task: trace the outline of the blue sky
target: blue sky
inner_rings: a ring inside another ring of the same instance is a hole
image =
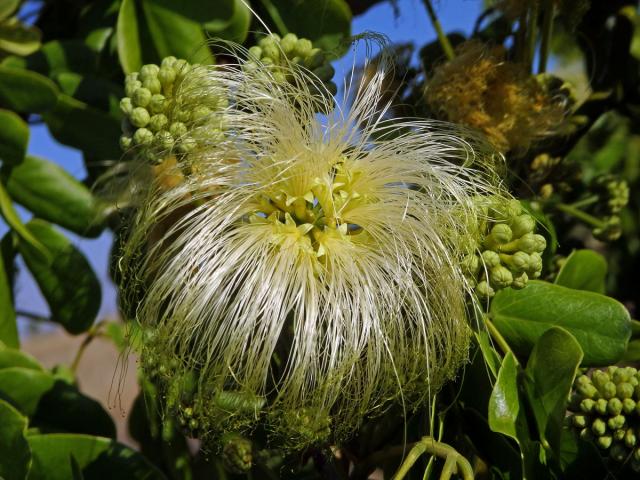
[[[420,45],[435,38],[435,33],[429,22],[422,0],[398,0],[401,16],[395,19],[392,6],[386,2],[372,8],[365,14],[355,19],[353,25],[353,34],[369,31],[384,33],[393,42],[416,42]],[[96,239],[85,239],[67,232],[74,243],[84,253],[100,278],[103,286],[103,298],[99,318],[117,315],[116,291],[108,276],[108,260],[111,243],[110,233],[105,233]],[[45,125],[32,126],[28,153],[44,157],[56,162],[77,178],[82,179],[86,174],[80,152],[57,143],[49,134]],[[446,31],[458,30],[469,32],[482,7],[482,0],[441,0],[435,2],[437,13]],[[16,304],[18,310],[31,312],[46,317],[48,316],[48,308],[45,301],[23,263],[19,262],[19,274],[17,283]],[[336,82],[340,84],[340,78],[351,66],[352,59],[348,57],[336,62]],[[23,217],[28,220],[28,213],[22,210]],[[0,233],[7,229],[0,226]]]

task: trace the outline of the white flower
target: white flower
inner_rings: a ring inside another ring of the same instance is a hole
[[[225,134],[220,139],[218,118],[211,138],[206,119],[189,133],[196,146],[148,184],[121,258],[124,293],[129,292],[137,320],[155,334],[146,354],[179,364],[179,369],[197,372],[196,404],[204,405],[198,421],[208,429],[230,428],[214,414],[211,399],[224,390],[266,398],[264,419],[276,429],[287,423],[289,412],[304,412],[308,421],[330,426],[338,437],[350,433],[366,415],[375,414],[398,400],[407,408],[429,399],[466,359],[470,330],[467,301],[475,299],[460,266],[461,259],[475,249],[480,196],[500,194],[500,187],[488,167],[493,159],[481,143],[471,144],[469,134],[443,123],[413,120],[382,121],[385,110],[379,104],[386,71],[383,61],[366,83],[351,79],[345,84],[351,105],[347,112],[335,107],[332,99],[318,94],[318,82],[293,65],[287,73],[290,83],[276,82],[267,69],[227,65],[192,69],[175,94],[182,106],[195,108],[213,98],[228,98],[224,112]],[[250,410],[243,419],[250,425],[259,416]],[[314,441],[301,433],[300,443]]]

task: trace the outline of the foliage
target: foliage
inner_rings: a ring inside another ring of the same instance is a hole
[[[266,64],[274,81],[288,82],[287,65],[300,65],[314,73],[317,93],[333,93],[339,83],[329,62],[347,53],[352,19],[381,1],[375,0],[218,0],[209,9],[196,0],[55,0],[44,2],[0,0],[0,215],[7,231],[0,243],[0,477],[9,480],[121,478],[159,479],[236,478],[365,478],[377,468],[388,478],[484,478],[489,479],[628,478],[640,469],[638,363],[640,359],[640,323],[633,319],[640,303],[637,275],[640,259],[640,17],[637,0],[591,1],[529,0],[489,1],[470,36],[450,32],[437,20],[438,2],[422,1],[439,37],[413,45],[391,46],[396,69],[385,80],[386,118],[439,118],[484,133],[505,158],[503,184],[516,199],[509,203],[481,205],[492,219],[481,224],[475,253],[466,255],[460,266],[482,300],[470,317],[471,344],[468,364],[439,391],[423,391],[424,403],[410,411],[397,404],[366,418],[345,441],[330,441],[340,426],[303,408],[278,419],[289,431],[314,440],[302,450],[283,449],[266,423],[194,444],[188,437],[202,434],[190,393],[202,386],[165,351],[166,363],[145,359],[139,373],[141,391],[127,419],[137,451],[118,442],[112,416],[76,385],[74,368],[49,370],[20,350],[19,320],[24,313],[14,300],[17,259],[31,272],[49,306],[50,319],[70,334],[86,336],[80,353],[96,335],[110,338],[124,351],[151,344],[153,333],[132,325],[96,322],[102,290],[91,265],[64,231],[91,239],[109,230],[114,238],[113,264],[117,264],[138,191],[111,187],[149,178],[129,165],[144,150],[153,175],[164,176],[167,190],[181,180],[165,173],[195,146],[186,129],[226,108],[226,104],[178,105],[175,90],[193,64],[226,66],[237,53],[225,41],[241,42],[254,66]],[[81,152],[88,175],[82,182],[51,161],[27,154],[31,125],[44,124],[58,141]],[[221,390],[204,394],[211,409],[250,417],[264,408],[264,399]],[[550,66],[583,68],[583,76],[547,73]],[[182,371],[177,390],[166,386],[174,371]],[[145,296],[145,285],[124,293],[128,299]],[[122,304],[124,318],[132,318],[136,302]],[[365,80],[372,72],[364,67],[360,73]]]

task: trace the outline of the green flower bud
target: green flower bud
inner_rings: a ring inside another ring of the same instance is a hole
[[[194,149],[197,145],[197,142],[191,137],[186,136],[188,137],[182,137],[179,142],[177,146],[178,151],[181,153],[188,153]]]
[[[533,278],[537,278],[540,276],[542,269],[542,260],[541,255],[535,252],[529,255],[530,260],[528,274]]]
[[[539,253],[543,253],[546,248],[547,244],[546,240],[544,236],[538,234],[534,234],[534,238],[536,242],[535,252]]]
[[[586,413],[590,413],[593,409],[595,405],[595,401],[594,400],[590,398],[586,398],[581,401],[579,407],[582,412]]]
[[[600,436],[596,441],[597,445],[602,449],[606,450],[607,449],[611,446],[613,440],[611,436]]]
[[[261,59],[263,54],[262,49],[260,46],[254,46],[249,49],[249,56],[255,60],[258,61]]]
[[[528,277],[527,273],[524,273],[524,272],[519,275],[514,277],[511,287],[515,289],[521,289],[525,287],[526,287],[528,281]]]
[[[604,389],[604,385],[610,381],[610,377],[606,372],[599,370],[595,370],[592,374],[591,379],[594,385],[600,390]]]
[[[188,62],[187,61],[183,59],[179,59],[174,62],[172,66],[173,69],[176,74],[177,78],[178,77],[185,75],[190,70],[190,66]]]
[[[125,85],[128,84],[134,83],[140,80],[139,77],[139,72],[134,72],[127,74],[125,77]]]
[[[186,108],[182,108],[178,110],[173,112],[173,119],[179,122],[186,123],[191,119],[191,110]]]
[[[501,261],[500,260],[500,256],[496,252],[489,250],[484,250],[481,255],[483,263],[487,269],[490,269],[500,265]]]
[[[130,116],[134,108],[131,100],[129,97],[123,97],[120,102],[119,107],[120,105],[120,109],[125,116]]]
[[[622,401],[618,398],[614,397],[614,398],[609,399],[608,403],[607,410],[609,414],[614,416],[619,415],[622,411]]]
[[[626,432],[624,439],[624,442],[627,447],[632,448],[636,446],[636,443],[637,439],[633,429],[629,428]]]
[[[626,368],[619,368],[612,374],[612,379],[614,383],[619,384],[623,382],[628,382],[628,381],[631,376],[627,370]]]
[[[607,413],[607,409],[608,403],[606,399],[601,398],[596,400],[594,407],[594,411],[599,414],[604,415]],[[594,389],[595,391],[595,386]]]
[[[492,240],[498,244],[503,244],[512,240],[513,234],[511,229],[508,225],[504,224],[495,224],[491,230],[490,236]]]
[[[626,414],[630,414],[634,412],[636,407],[636,401],[630,398],[626,398],[622,401],[623,405],[623,412]]]
[[[125,95],[128,97],[133,97],[135,92],[140,88],[142,87],[142,83],[141,82],[136,80],[125,84]]]
[[[222,455],[225,468],[232,473],[241,474],[246,472],[251,469],[253,459],[252,450],[252,445],[251,441],[238,435],[233,435],[223,441],[224,443]]]
[[[623,399],[627,399],[632,397],[634,392],[634,388],[630,383],[622,382],[617,385],[617,390],[616,394],[618,398]]]
[[[577,389],[578,393],[585,397],[586,398],[594,398],[598,395],[598,391],[594,385],[590,384],[586,385],[580,385]]]
[[[177,60],[175,56],[169,56],[164,58],[161,62],[160,69],[165,68],[172,68]]]
[[[587,426],[587,419],[588,418],[583,415],[573,415],[572,418],[572,422],[575,427],[579,428],[583,428]]]
[[[320,67],[326,63],[326,58],[323,52],[319,48],[314,48],[309,52],[307,56],[300,55],[303,60],[304,65],[309,69],[313,70]]]
[[[616,416],[609,418],[607,424],[610,429],[613,430],[621,429],[625,425],[626,419],[627,418],[623,415],[616,415]]]
[[[583,440],[588,440],[592,439],[593,436],[591,430],[588,428],[583,428],[579,433],[579,437]]]
[[[153,94],[159,94],[162,90],[162,86],[160,80],[156,77],[152,77],[154,78],[149,78],[145,79],[142,83],[143,88],[145,88],[151,92]]]
[[[513,233],[513,238],[518,238],[528,233],[532,233],[535,228],[535,221],[531,215],[523,214],[518,216],[513,219],[510,225]]]
[[[150,116],[147,110],[141,107],[134,108],[130,117],[131,124],[136,127],[144,127],[148,124],[150,120]]]
[[[495,291],[494,290],[487,282],[483,280],[483,281],[479,282],[476,287],[476,292],[480,297],[489,298],[493,297],[495,295]],[[595,392],[595,387],[594,390]]]
[[[198,106],[193,109],[193,110],[191,114],[191,120],[196,121],[202,120],[210,115],[211,115],[211,111],[208,107],[204,106]]]
[[[126,151],[127,150],[132,147],[132,139],[131,137],[126,135],[122,135],[119,140],[120,145],[121,149]]]
[[[168,121],[167,117],[163,114],[157,114],[152,116],[149,122],[149,129],[153,131],[153,132],[157,132],[163,129],[168,125]]]
[[[587,375],[583,374],[576,377],[575,382],[574,381],[576,387],[577,387],[581,385],[588,385],[592,383],[592,379]]]
[[[169,129],[169,133],[175,138],[179,138],[187,134],[187,129],[184,123],[179,122],[175,122],[170,125]]]
[[[530,261],[530,256],[526,253],[522,251],[519,251],[510,256],[503,255],[501,258],[507,258],[509,267],[517,272],[522,272],[529,269]]]
[[[314,69],[313,72],[318,78],[324,82],[330,81],[333,77],[335,73],[335,68],[330,64],[328,63],[326,64]]]
[[[146,107],[149,103],[153,94],[146,88],[141,87],[136,89],[131,97],[134,105],[138,107]]]
[[[298,41],[298,37],[292,33],[287,33],[282,39],[280,43],[283,50],[287,55],[293,53],[296,47]]]
[[[158,65],[152,64],[146,64],[141,67],[139,75],[139,80],[144,82],[145,79],[157,77],[160,69]]]
[[[158,74],[158,79],[163,87],[167,89],[174,83],[176,78],[176,74],[175,70],[169,67],[162,67]]]
[[[309,40],[304,38],[299,38],[296,43],[294,50],[295,55],[303,58],[307,58],[312,54],[313,46],[312,42]]]
[[[152,142],[154,137],[152,132],[145,128],[140,128],[133,134],[133,142],[137,145],[146,145]]]
[[[522,208],[520,203],[517,199],[514,199],[504,202],[497,203],[491,206],[492,214],[495,215],[496,219],[500,221],[509,221],[514,218],[521,214]]]
[[[513,275],[506,267],[500,266],[493,267],[490,271],[489,277],[492,285],[494,285],[500,288],[505,288],[511,285],[513,281]]]
[[[174,139],[170,133],[166,131],[161,131],[156,133],[154,137],[154,143],[162,150],[169,150],[173,147],[174,143]]]
[[[477,255],[473,254],[465,256],[462,261],[461,264],[465,272],[470,275],[474,275],[479,271],[480,263]]]
[[[614,431],[612,436],[614,441],[620,442],[623,441],[626,433],[627,432],[623,429],[619,429],[615,431]]]
[[[165,107],[166,99],[164,95],[160,94],[154,94],[151,98],[148,109],[154,114],[162,113]]]
[[[277,44],[271,43],[266,43],[261,45],[263,52],[263,56],[270,59],[276,64],[280,59],[281,52]]]
[[[614,397],[616,393],[616,387],[614,383],[612,382],[607,382],[603,387],[601,392],[602,396],[606,399],[610,399]]]

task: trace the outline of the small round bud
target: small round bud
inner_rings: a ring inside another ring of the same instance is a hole
[[[626,398],[622,401],[623,405],[623,412],[626,414],[630,414],[634,412],[636,407],[636,403],[633,399],[629,398]]]
[[[588,385],[580,385],[577,389],[578,393],[582,395],[583,397],[588,398],[594,398],[598,395],[598,391],[595,386],[591,384],[586,384]]]
[[[209,116],[211,114],[211,110],[208,107],[204,106],[198,106],[193,109],[193,110],[191,114],[191,120],[193,121],[197,121],[202,120]]]
[[[603,387],[601,391],[602,396],[606,399],[609,399],[613,398],[616,394],[616,385],[612,382],[607,382]]]
[[[144,127],[148,124],[150,120],[150,116],[147,110],[141,107],[134,108],[130,117],[131,124],[136,127]]]
[[[139,80],[144,82],[145,79],[150,78],[155,78],[158,74],[160,69],[158,65],[152,64],[146,64],[141,67],[139,75]]]
[[[619,415],[622,411],[622,401],[618,398],[614,397],[614,398],[609,399],[608,403],[607,410],[609,414],[614,416]]]
[[[467,274],[474,275],[478,272],[480,264],[479,260],[477,255],[471,254],[465,256],[462,261],[461,264],[464,270]]]
[[[613,382],[617,384],[628,381],[630,377],[629,372],[625,369],[627,368],[619,368],[613,373],[612,378]]]
[[[511,272],[506,268],[500,265],[499,266],[493,267],[490,271],[489,277],[492,285],[494,285],[500,288],[504,288],[509,287],[513,280],[513,276]]]
[[[514,277],[511,287],[515,289],[521,289],[525,287],[526,287],[528,281],[528,277],[527,273],[524,272],[519,275]]]
[[[615,430],[620,429],[625,426],[626,418],[624,415],[616,415],[616,416],[609,418],[607,424],[610,430]]]
[[[183,59],[179,59],[174,62],[172,66],[173,69],[176,74],[177,77],[181,76],[185,74],[190,70],[190,66],[188,62],[187,61]]]
[[[577,428],[583,428],[587,426],[587,418],[583,415],[573,415],[572,417],[572,421],[573,425]]]
[[[614,441],[623,441],[626,433],[625,429],[619,429],[615,431],[614,431],[612,436],[613,436]]]
[[[530,259],[529,268],[528,272],[531,278],[535,278],[539,277],[542,270],[542,260],[541,255],[535,252],[529,255]]]
[[[174,138],[178,138],[183,136],[187,134],[187,129],[184,123],[179,122],[175,122],[171,124],[169,128],[169,132]]]
[[[477,284],[476,289],[475,289],[477,294],[481,297],[490,298],[494,296],[495,295],[495,291],[494,290],[487,282],[483,280]],[[594,390],[595,392],[595,387]]]
[[[157,77],[163,87],[166,89],[171,86],[174,82],[176,77],[176,73],[174,69],[167,67],[162,67],[159,72]]]
[[[584,374],[577,376],[575,380],[575,385],[576,387],[582,385],[587,385],[592,383],[592,379],[587,375]]]
[[[607,409],[608,403],[606,399],[600,398],[595,401],[594,410],[595,412],[599,414],[604,415],[607,413]]]
[[[238,435],[233,435],[225,441],[222,454],[224,465],[229,472],[240,474],[244,473],[251,469],[252,461],[252,445],[251,441]]]
[[[138,81],[139,81],[139,72],[134,72],[127,74],[125,77],[125,85],[128,84],[134,83]]]
[[[146,88],[141,87],[136,89],[133,93],[132,98],[133,104],[138,107],[146,107],[149,103],[153,94]]]
[[[509,266],[518,272],[522,272],[528,270],[530,262],[530,257],[526,252],[519,251],[510,256]]]
[[[604,385],[610,381],[609,375],[605,372],[601,370],[595,370],[592,374],[591,380],[596,387],[600,390],[604,389]]]
[[[119,142],[121,149],[126,151],[127,150],[132,147],[132,139],[131,137],[126,135],[122,135],[119,140]]]
[[[517,248],[521,251],[525,253],[529,254],[533,253],[537,251],[537,244],[536,240],[535,235],[531,233],[527,233],[522,236],[518,239]]]
[[[142,83],[141,82],[136,80],[125,84],[125,95],[128,97],[133,97],[135,92],[140,88],[142,87]]]
[[[624,439],[624,442],[627,447],[632,448],[636,446],[636,443],[637,439],[633,429],[629,428],[626,432]]]
[[[510,224],[513,234],[514,238],[518,238],[528,233],[532,233],[535,228],[535,221],[531,215],[523,214],[516,217],[512,220]]]
[[[274,43],[266,43],[261,45],[263,52],[263,56],[270,59],[275,63],[279,61],[281,52],[278,46]]]
[[[182,108],[177,110],[173,112],[173,117],[176,121],[184,123],[188,122],[191,118],[191,109],[186,108]]]
[[[182,137],[179,142],[177,146],[178,151],[181,153],[188,153],[194,149],[197,145],[197,142],[192,137],[186,136],[188,137]]]
[[[594,400],[590,398],[586,398],[581,401],[579,407],[582,412],[586,413],[590,413],[593,409],[595,405],[595,401]]]
[[[175,56],[169,56],[164,58],[161,62],[160,69],[165,68],[169,68],[173,67],[173,66],[177,60]]]
[[[150,144],[153,140],[154,137],[152,132],[145,128],[140,128],[133,134],[133,140],[136,145],[143,145]]]
[[[143,88],[145,88],[151,92],[151,94],[159,94],[162,90],[162,86],[160,80],[156,77],[152,77],[154,78],[149,78],[145,79],[142,83]]]
[[[164,95],[160,94],[154,94],[151,98],[148,109],[154,114],[163,113],[164,107],[165,107],[166,99]]]
[[[168,125],[168,121],[167,117],[163,114],[157,114],[152,116],[149,122],[149,129],[153,131],[153,132],[157,132],[163,129]]]
[[[262,48],[258,46],[253,46],[248,51],[250,58],[252,58],[255,60],[260,60],[262,57],[263,51],[262,53]]]
[[[546,240],[544,236],[538,234],[534,234],[534,238],[536,243],[535,250],[536,252],[541,253],[546,249],[547,244]]]
[[[305,38],[301,38],[296,41],[294,51],[295,55],[303,58],[307,58],[311,54],[313,49],[313,45],[311,41]]]
[[[487,269],[491,269],[492,268],[500,265],[500,255],[495,252],[490,250],[486,250],[481,253],[482,261]]]
[[[131,115],[132,112],[134,107],[133,106],[131,99],[128,97],[123,97],[120,102],[119,106],[122,113],[127,116]]]
[[[298,37],[292,33],[288,33],[282,38],[281,42],[281,46],[284,52],[288,55],[294,52],[298,41]]]
[[[174,143],[174,139],[170,133],[166,131],[161,131],[156,133],[154,137],[154,143],[162,150],[169,150],[173,147]]]
[[[611,445],[613,440],[611,436],[600,436],[596,441],[597,445],[602,449],[608,449]]]
[[[495,216],[497,220],[502,221],[509,221],[514,218],[521,214],[522,208],[520,203],[517,199],[512,199],[512,200],[496,202],[492,207],[492,212]]]
[[[505,224],[497,224],[492,227],[490,235],[492,238],[492,240],[499,244],[503,244],[509,242],[513,236],[511,228]]]
[[[634,388],[631,384],[626,382],[622,382],[617,385],[617,389],[616,394],[618,398],[623,399],[627,399],[632,397],[634,392]]]

